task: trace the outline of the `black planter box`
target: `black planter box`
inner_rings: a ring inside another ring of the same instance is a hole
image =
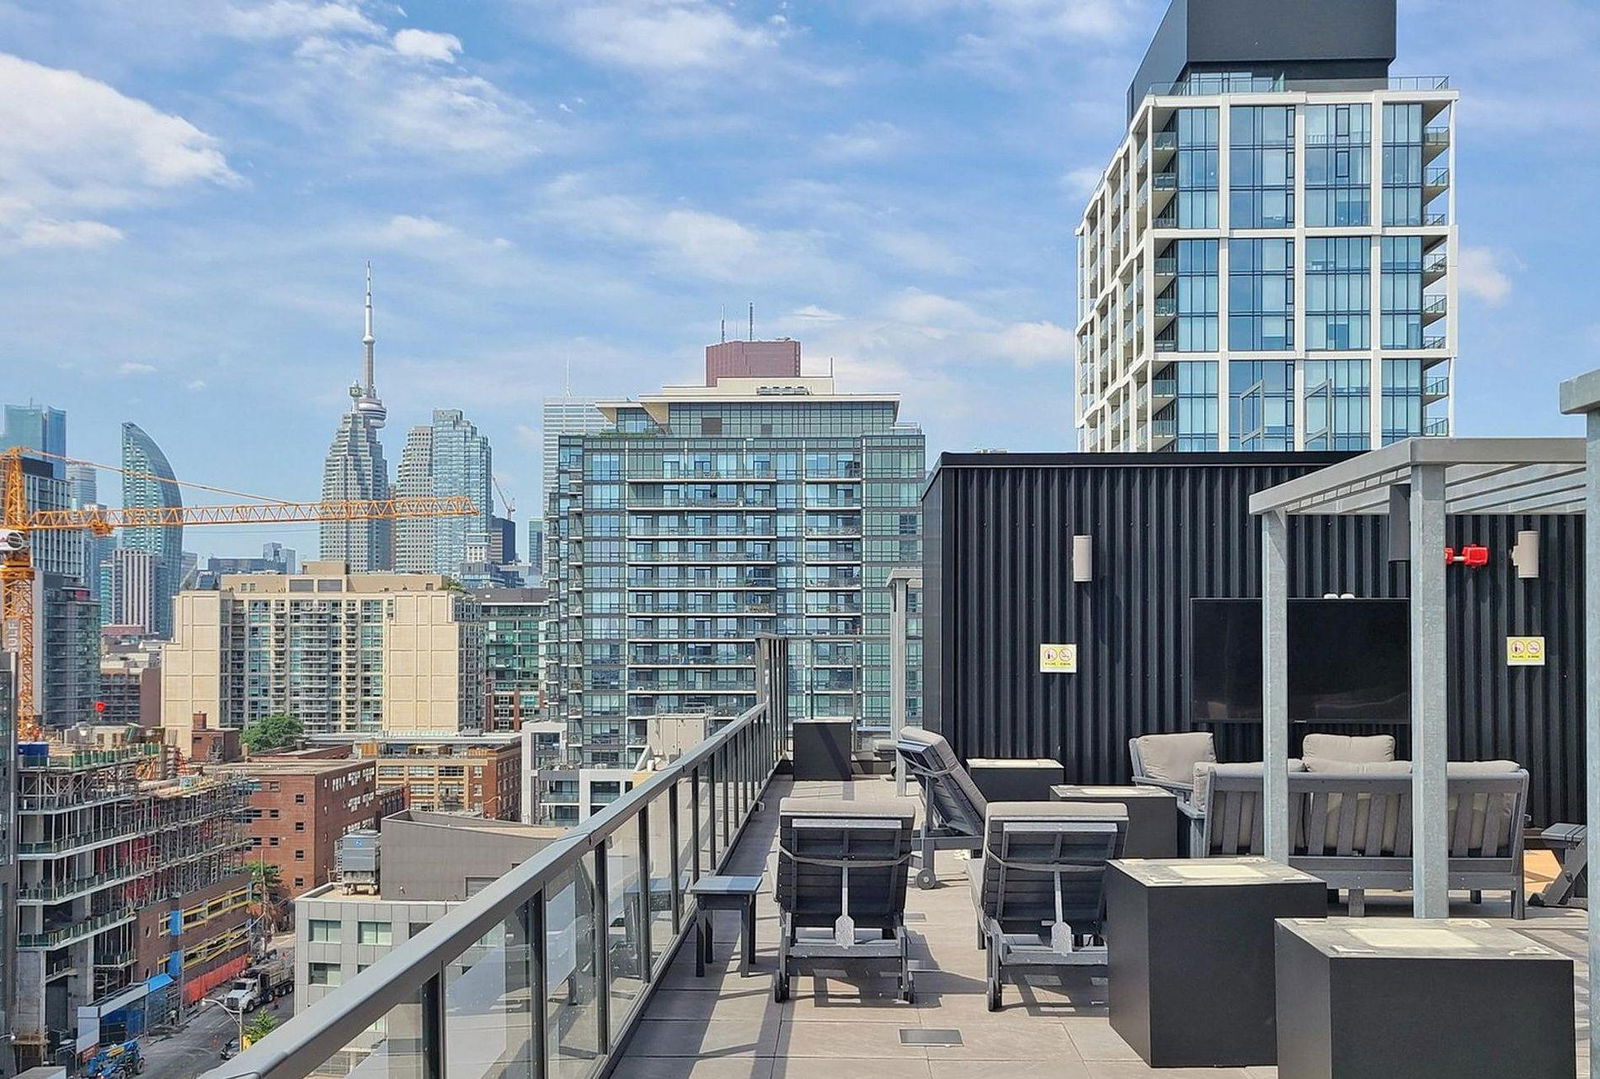
[[[967,770],[974,783],[988,802],[1050,801],[1050,788],[1064,781],[1064,768],[1059,762],[1046,758],[1000,759],[972,758],[967,761]]]
[[[1123,857],[1146,859],[1176,858],[1179,854],[1177,838],[1178,816],[1176,795],[1151,787],[1127,786],[1053,786],[1050,799],[1057,801],[1124,804],[1127,810],[1128,824]]]
[[[1574,1076],[1576,1068],[1573,962],[1545,945],[1503,926],[1472,919],[1415,920],[1338,918],[1315,921],[1281,921],[1276,928],[1278,1071],[1280,1079],[1453,1079],[1462,1076],[1515,1076],[1521,1079]]]
[[[849,781],[852,776],[852,739],[853,719],[815,719],[795,720],[792,725],[794,779],[801,780]]]
[[[1106,879],[1110,1025],[1152,1067],[1237,1067],[1275,1063],[1278,1040],[1274,1024],[1274,920],[1278,918],[1318,918],[1327,910],[1327,885],[1311,875],[1262,858],[1235,858],[1113,861]]]

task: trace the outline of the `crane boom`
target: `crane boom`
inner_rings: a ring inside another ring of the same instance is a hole
[[[22,448],[0,450],[0,648],[17,656],[15,669],[18,741],[36,740],[40,727],[36,704],[35,612],[33,590],[35,571],[32,561],[30,536],[34,532],[85,530],[102,536],[120,528],[307,522],[382,520],[474,516],[478,512],[470,498],[457,496],[303,502],[272,501],[244,504],[177,507],[131,507],[122,509],[32,510],[27,505]]]
[[[471,499],[461,496],[304,502],[277,502],[213,506],[104,508],[72,510],[37,510],[27,513],[20,528],[27,531],[89,530],[101,535],[118,528],[172,527],[197,525],[382,520],[406,518],[465,517],[478,513]]]

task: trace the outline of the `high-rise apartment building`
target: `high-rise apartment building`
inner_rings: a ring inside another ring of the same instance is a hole
[[[0,450],[19,447],[45,454],[52,478],[67,478],[67,466],[62,459],[66,453],[66,414],[63,410],[29,404],[4,406],[4,427],[0,431]]]
[[[96,720],[94,705],[100,691],[101,621],[97,595],[75,577],[38,574],[36,609],[44,616],[36,619],[36,630],[42,637],[35,652],[38,661],[39,715],[47,728],[61,728]]]
[[[560,398],[545,398],[543,404],[543,448],[541,506],[548,507],[550,497],[554,491],[559,439],[561,435],[577,435],[604,430],[609,426],[609,421],[599,412],[597,399],[565,396]]]
[[[567,749],[581,765],[631,767],[644,747],[645,723],[652,715],[686,713],[737,714],[755,703],[755,635],[791,636],[790,714],[852,717],[865,731],[887,731],[898,719],[889,714],[889,571],[920,564],[920,490],[926,443],[919,428],[899,422],[896,395],[840,393],[829,378],[723,378],[713,387],[669,387],[658,394],[600,405],[613,430],[559,439],[558,477],[545,530],[553,610],[545,692],[553,718],[568,724]]]
[[[135,423],[123,423],[122,428],[123,504],[125,509],[143,509],[182,508],[182,498],[170,463],[152,438]],[[157,637],[170,638],[172,630],[172,599],[180,588],[183,571],[182,526],[126,528],[121,532],[120,546],[125,549],[148,552],[154,560],[149,599],[150,622],[148,627]]]
[[[322,496],[324,500],[386,499],[390,497],[389,473],[378,434],[386,422],[387,412],[376,392],[374,377],[374,345],[371,271],[368,265],[365,308],[364,357],[364,381],[350,386],[351,408],[342,418],[324,462]],[[354,572],[383,571],[393,566],[393,522],[381,520],[323,522],[320,527],[320,559],[347,563]]]
[[[118,548],[112,555],[110,569],[110,595],[112,606],[109,612],[103,612],[103,624],[136,627],[146,634],[157,634],[156,621],[156,585],[158,557],[149,551],[129,548]]]
[[[1174,0],[1128,90],[1128,128],[1078,226],[1075,410],[1080,448],[1093,451],[1366,450],[1412,436],[1450,434],[1456,331],[1457,231],[1452,180],[1456,93],[1443,77],[1389,77],[1396,36],[1394,0]]]
[[[438,574],[351,573],[342,562],[308,562],[298,574],[223,575],[215,590],[185,591],[176,598],[176,638],[162,651],[162,726],[186,731],[193,713],[206,712],[218,726],[240,728],[270,715],[287,714],[300,720],[309,735],[447,734],[482,729],[484,673],[483,630],[477,600]]]
[[[74,508],[81,509],[98,502],[97,485],[97,472],[95,466],[84,464],[67,464],[65,472],[65,477],[69,485],[71,501]]]
[[[394,526],[396,572],[433,573],[460,576],[464,562],[490,561],[487,557],[469,558],[469,554],[488,554],[492,532],[492,451],[488,440],[458,409],[434,410],[431,425],[414,427],[408,434],[399,465],[395,492],[397,497],[467,497],[478,511],[472,517],[401,518]]]
[[[550,608],[549,591],[539,588],[485,588],[477,591],[485,627],[485,647],[487,676],[486,729],[500,731],[519,730],[525,721],[535,720],[540,717],[544,656],[543,632]]]

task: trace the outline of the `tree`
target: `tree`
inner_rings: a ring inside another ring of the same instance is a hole
[[[303,723],[294,717],[280,714],[267,716],[243,729],[241,740],[252,753],[263,752],[296,744],[303,735]]]
[[[246,870],[250,877],[252,894],[256,905],[255,915],[266,929],[266,936],[270,937],[280,923],[282,915],[281,872],[280,867],[264,860],[253,860],[246,863]]]
[[[270,1034],[279,1024],[278,1019],[269,1012],[263,1011],[258,1013],[244,1026],[244,1041],[240,1048],[246,1048]]]

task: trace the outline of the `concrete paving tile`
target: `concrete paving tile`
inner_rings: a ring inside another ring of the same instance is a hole
[[[777,1055],[781,1058],[847,1058],[926,1059],[926,1051],[920,1046],[908,1046],[901,1043],[898,1032],[901,1027],[919,1027],[914,1016],[903,1024],[869,1023],[842,1021],[827,1021],[787,1022],[780,1030],[777,1041]]]
[[[929,1064],[932,1079],[1091,1079],[1087,1064],[1074,1059],[1042,1060],[1009,1060],[997,1061],[962,1059],[937,1059],[930,1057]]]
[[[686,1058],[640,1057],[629,1054],[623,1057],[614,1074],[629,1079],[772,1079],[775,1060],[770,1057],[752,1057]]]
[[[1086,1061],[1137,1062],[1144,1066],[1137,1052],[1112,1030],[1107,1020],[1098,1018],[1065,1018],[1061,1022],[1081,1057]]]
[[[817,1079],[823,1075],[828,1079],[930,1079],[930,1066],[927,1060],[912,1058],[900,1059],[870,1058],[830,1058],[823,1062],[816,1058],[774,1059],[773,1079]]]
[[[1248,1079],[1244,1069],[1230,1068],[1173,1068],[1151,1069],[1142,1062],[1089,1061],[1087,1067],[1091,1079]]]
[[[964,1022],[952,1025],[962,1034],[962,1044],[958,1046],[928,1046],[927,1051],[930,1060],[992,1061],[997,1060],[1013,1061],[1040,1060],[1076,1062],[1080,1059],[1072,1042],[1062,1024],[1049,1020],[1036,1020],[1025,1028],[1011,1023],[987,1024],[980,1022]],[[925,1022],[925,1028],[933,1026]]]
[[[665,1057],[774,1056],[779,1034],[780,1024],[757,1019],[666,1020],[646,1018],[639,1021],[628,1045],[629,1056]]]

